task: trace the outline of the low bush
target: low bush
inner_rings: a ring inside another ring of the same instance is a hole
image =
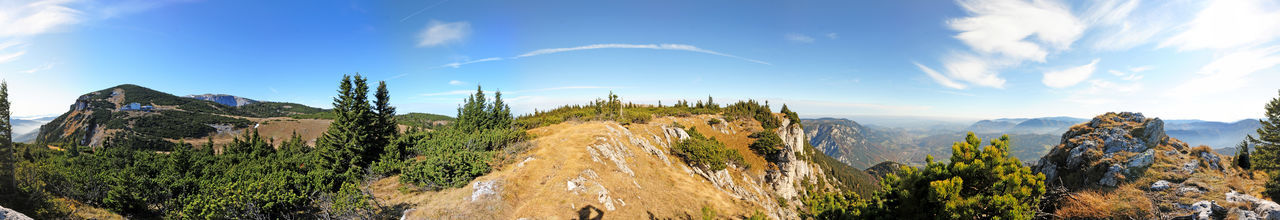
[[[725,169],[729,163],[733,163],[742,166],[746,165],[742,155],[735,149],[726,148],[724,144],[713,138],[706,138],[691,128],[686,131],[690,134],[690,138],[684,140],[673,147],[672,152],[676,155],[683,159],[692,166],[696,166],[713,171]]]
[[[755,132],[748,137],[757,139],[750,146],[751,149],[758,154],[767,157],[779,153],[783,147],[783,142],[779,136],[774,132],[770,130]]]

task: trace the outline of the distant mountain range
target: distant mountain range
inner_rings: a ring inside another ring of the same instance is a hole
[[[1039,118],[1006,118],[982,120],[973,123],[966,127],[957,128],[949,123],[932,126],[916,123],[910,128],[900,128],[860,124],[852,120],[832,118],[803,119],[805,132],[811,145],[838,160],[856,168],[865,169],[883,161],[894,161],[909,165],[918,165],[924,162],[925,156],[930,155],[939,160],[949,159],[951,144],[964,138],[966,133],[971,132],[984,139],[994,139],[1006,134],[1012,138],[1010,153],[1026,162],[1041,157],[1060,142],[1062,134],[1071,127],[1089,120],[1071,117],[1043,117]],[[1167,120],[1165,127],[1167,134],[1192,146],[1205,145],[1220,149],[1234,146],[1261,126],[1255,118],[1230,123],[1195,120]],[[898,121],[913,121],[899,117]],[[928,121],[928,118],[914,121]]]
[[[12,126],[13,140],[15,142],[29,142],[35,139],[41,126],[55,119],[57,117],[52,116],[46,117],[27,119],[19,119],[17,118],[11,119]]]

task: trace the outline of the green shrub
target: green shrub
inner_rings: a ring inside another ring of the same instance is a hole
[[[492,156],[489,152],[461,150],[457,151],[443,151],[418,161],[412,161],[402,172],[401,180],[412,183],[430,190],[437,190],[447,188],[462,187],[475,178],[490,172],[488,162]]]
[[[889,217],[910,219],[951,218],[1031,219],[1037,211],[1041,196],[1045,193],[1044,174],[1035,174],[1015,157],[1010,157],[1007,152],[1009,139],[1007,135],[992,141],[990,145],[980,148],[982,140],[969,132],[964,142],[956,142],[953,146],[953,154],[949,163],[934,162],[931,156],[927,157],[925,169],[918,169],[909,167],[901,172],[902,176],[889,175],[882,180],[883,190],[876,193],[872,200],[867,202],[866,210],[859,213],[872,217]]]
[[[713,138],[708,139],[691,128],[686,131],[690,134],[690,138],[684,140],[674,146],[672,150],[673,153],[683,159],[692,166],[696,166],[713,171],[717,171],[727,168],[727,163],[732,163],[742,166],[746,165],[742,155],[735,149],[726,148],[722,143]]]
[[[784,146],[783,147],[783,142],[777,134],[771,130],[764,131],[756,132],[748,136],[756,139],[749,147],[759,155],[766,156],[774,155],[780,152]]]

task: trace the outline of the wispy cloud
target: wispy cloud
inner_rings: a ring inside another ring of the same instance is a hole
[[[1175,46],[1182,50],[1205,49],[1224,49],[1261,44],[1272,41],[1280,36],[1280,10],[1274,2],[1255,0],[1218,0],[1209,2],[1207,7],[1197,13],[1192,21],[1185,25],[1186,29],[1160,44],[1160,47]]]
[[[80,22],[82,19],[79,17],[83,14],[80,10],[73,9],[68,6],[73,1],[51,0],[38,1],[0,8],[0,26],[5,27],[0,29],[0,37],[29,36],[50,32],[64,26]]]
[[[1208,64],[1202,67],[1197,73],[1199,75],[1175,87],[1169,92],[1170,96],[1180,97],[1210,95],[1239,88],[1249,82],[1247,75],[1280,65],[1280,45],[1265,48],[1237,50],[1218,57]]]
[[[418,47],[433,47],[453,43],[462,42],[471,34],[471,27],[470,23],[465,21],[453,22],[443,22],[435,20],[432,20],[418,35],[419,40]]]
[[[1019,0],[996,0],[992,1],[960,0],[959,5],[974,16],[951,20],[947,23],[951,28],[961,32],[955,37],[977,52],[985,54],[996,54],[1019,60],[1031,60],[1043,62],[1048,53],[1048,48],[1065,49],[1081,36],[1087,26],[1074,16],[1066,5],[1056,1],[1048,0],[1030,2]],[[1033,37],[1039,41],[1030,41]]]
[[[837,33],[827,33],[825,36],[830,39],[835,40],[833,39],[838,39],[838,37],[839,37]]]
[[[1044,72],[1042,82],[1047,86],[1053,88],[1064,88],[1072,86],[1084,81],[1090,77],[1096,70],[1096,66],[1101,59],[1094,59],[1093,61],[1087,64],[1060,70]]]
[[[958,0],[957,4],[971,15],[968,17],[953,19],[947,22],[949,28],[959,32],[955,37],[971,49],[971,52],[954,52],[941,58],[946,74],[941,74],[935,71],[924,71],[942,85],[951,88],[961,89],[967,87],[959,81],[973,85],[996,88],[1003,88],[1006,80],[1000,76],[1000,69],[1017,66],[1026,61],[1045,62],[1049,53],[1053,51],[1067,50],[1085,31],[1087,25],[1071,13],[1067,5],[1053,0],[1032,1],[1014,0],[995,0],[989,1],[967,0]]]
[[[549,48],[536,50],[516,56],[515,58],[521,58],[544,55],[574,51],[604,49],[641,49],[666,50],[687,51],[714,55],[744,60],[750,62],[768,65],[772,64],[762,61],[723,53],[704,49],[692,45],[680,44],[593,44],[584,46],[561,48]]]
[[[455,62],[442,65],[439,67],[445,67],[458,68],[464,65],[478,63],[482,62],[497,61],[503,60],[503,58],[497,57],[490,57],[492,58],[487,58],[475,60],[471,60],[463,62]]]
[[[466,85],[467,83],[462,81],[456,80],[451,80],[447,83],[450,85],[458,86],[462,85]]]
[[[816,40],[814,38],[804,34],[794,33],[789,33],[785,35],[784,36],[785,39],[791,42],[798,43],[812,43]]]
[[[966,85],[960,84],[955,82],[943,75],[932,69],[928,67],[918,63],[914,63],[921,71],[925,72],[927,76],[928,76],[937,83],[946,87],[957,89],[962,89],[966,88]]]
[[[47,63],[38,67],[26,70],[18,71],[24,73],[28,74],[32,74],[41,71],[52,69],[54,65],[54,63]],[[0,61],[1,64],[4,61]]]

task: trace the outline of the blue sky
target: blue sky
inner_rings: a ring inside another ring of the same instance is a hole
[[[1263,103],[1278,95],[1280,73],[1280,2],[1248,0],[1192,1],[1057,1],[1053,0],[935,1],[798,1],[776,2],[708,1],[84,1],[69,0],[19,1],[0,0],[0,76],[10,83],[14,116],[62,114],[79,94],[129,82],[178,95],[224,93],[261,100],[294,102],[327,108],[341,75],[358,73],[388,83],[399,111],[451,114],[463,98],[479,84],[487,90],[502,90],[517,113],[586,102],[614,91],[630,102],[653,103],[713,96],[718,100],[754,99],[787,104],[805,116],[889,115],[976,118],[1063,116],[1088,117],[1108,111],[1137,111],[1163,118],[1227,121],[1261,117]]]

